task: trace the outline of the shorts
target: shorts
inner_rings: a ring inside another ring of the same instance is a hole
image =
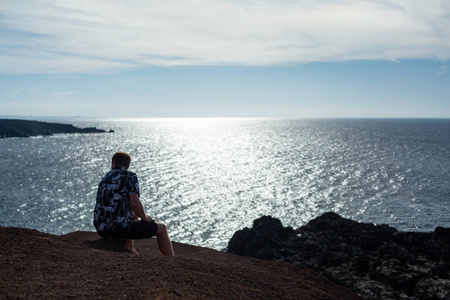
[[[158,230],[158,226],[155,221],[145,222],[140,220],[138,221],[133,221],[129,222],[127,227],[122,229],[111,232],[98,232],[101,237],[107,238],[130,239],[145,239],[150,238],[156,234]]]

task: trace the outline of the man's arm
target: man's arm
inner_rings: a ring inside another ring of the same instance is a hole
[[[145,222],[147,222],[152,221],[146,215],[141,201],[140,200],[138,194],[133,194],[135,193],[131,194],[130,195],[130,202],[133,210],[135,214]]]

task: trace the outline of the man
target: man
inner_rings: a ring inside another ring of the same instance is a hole
[[[94,225],[99,235],[105,238],[118,238],[127,240],[125,249],[133,253],[138,254],[134,246],[134,239],[142,239],[156,236],[159,248],[163,255],[173,257],[174,253],[172,245],[165,224],[155,222],[151,217],[146,215],[140,197],[138,180],[135,173],[128,171],[131,160],[130,155],[119,150],[112,158],[111,170],[105,175],[99,184],[94,212]]]

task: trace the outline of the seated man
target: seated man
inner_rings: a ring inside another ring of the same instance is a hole
[[[94,212],[94,225],[99,235],[105,238],[113,238],[128,239],[125,248],[133,253],[138,254],[134,247],[134,239],[142,239],[156,236],[159,248],[163,255],[173,257],[174,253],[172,245],[165,224],[156,222],[150,217],[145,214],[143,206],[139,198],[139,186],[137,177],[135,173],[128,171],[131,160],[130,154],[121,151],[114,154],[112,158],[112,164],[111,169],[103,178],[99,184]]]

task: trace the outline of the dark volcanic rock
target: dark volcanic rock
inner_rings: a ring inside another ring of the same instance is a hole
[[[94,127],[84,128],[78,128],[68,124],[50,123],[45,122],[24,120],[6,119],[0,119],[0,138],[20,137],[41,136],[49,136],[53,134],[66,133],[102,133],[106,131],[99,129]]]
[[[283,254],[283,249],[286,242],[286,239],[295,234],[294,230],[290,227],[284,228],[280,221],[280,220],[268,216],[264,216],[254,221],[253,228],[245,228],[235,233],[228,246],[228,252],[238,254],[242,256],[248,256],[265,259],[274,260],[282,258]]]
[[[294,231],[291,227],[284,228],[279,220],[266,216],[254,221],[253,228],[246,228],[235,233],[229,243],[228,252],[236,254],[274,260],[281,260],[308,267],[320,272],[330,279],[370,299],[450,299],[450,229],[439,227],[432,233],[410,232],[401,232],[387,225],[377,225],[357,222],[343,218],[334,213],[326,213]]]

